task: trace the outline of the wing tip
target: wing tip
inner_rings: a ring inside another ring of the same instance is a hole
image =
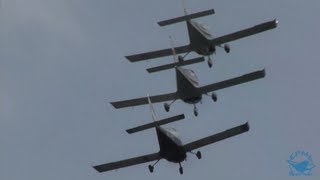
[[[245,132],[246,132],[250,130],[250,127],[249,122],[246,122],[242,127]]]
[[[98,167],[100,166],[92,166],[92,168],[94,168],[97,172],[102,173],[104,171],[100,168]]]
[[[275,27],[277,27],[279,23],[279,22],[276,18],[274,19]]]

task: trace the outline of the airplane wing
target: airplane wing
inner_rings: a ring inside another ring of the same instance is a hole
[[[157,160],[161,158],[161,155],[158,153],[154,153],[152,154],[146,155],[133,158],[119,161],[105,164],[97,165],[98,166],[93,166],[94,169],[101,173],[102,172],[108,171],[121,168],[135,165],[152,161]]]
[[[245,124],[232,128],[214,135],[206,137],[190,143],[184,145],[183,148],[188,152],[192,151],[193,150],[219,141],[235,136],[248,131],[249,129],[249,125],[250,124],[246,123]]]
[[[148,104],[148,97],[144,97],[140,98],[128,100],[115,102],[110,102],[116,109],[128,107],[141,105]],[[178,94],[176,93],[167,93],[169,94],[165,94],[153,96],[149,97],[152,103],[162,102],[176,99],[178,98]]]
[[[237,85],[251,81],[259,79],[265,77],[265,69],[257,71],[247,74],[234,78],[216,83],[204,86],[199,88],[200,90],[203,94],[214,91]]]
[[[278,22],[275,18],[274,20],[270,21],[258,25],[252,26],[254,27],[249,28],[239,31],[226,35],[211,40],[211,43],[216,46],[219,45],[232,41],[243,38],[249,36],[265,31],[272,29],[277,27]]]
[[[173,55],[172,48],[168,48],[168,49],[159,50],[145,53],[138,54],[127,56],[125,57],[131,62],[136,62],[151,59],[167,56]],[[189,52],[191,48],[190,47],[189,45],[184,45],[186,46],[174,47],[176,53],[179,54]]]
[[[159,66],[150,68],[147,69],[148,72],[151,73],[157,72],[169,69],[176,67],[184,66],[192,64],[199,63],[205,61],[204,57],[200,57],[192,59],[188,60],[185,60],[181,62],[176,62],[172,63]]]

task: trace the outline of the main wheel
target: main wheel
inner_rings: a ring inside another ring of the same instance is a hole
[[[154,171],[154,167],[150,165],[148,167],[150,172],[152,173]]]
[[[200,158],[201,160],[202,156],[200,151],[197,151],[196,155],[199,160]]]
[[[196,109],[194,109],[194,115],[197,116],[198,116],[198,110]]]
[[[182,175],[183,173],[183,168],[181,166],[179,169],[180,174]]]
[[[211,67],[212,69],[213,63],[211,59],[210,60],[209,58],[207,62],[210,69]]]
[[[212,93],[211,97],[214,102],[218,101],[217,100],[217,95],[214,93]]]
[[[164,108],[166,112],[169,112],[170,108],[169,104],[168,103],[164,103]]]
[[[224,47],[225,52],[228,53],[230,52],[230,46],[227,44],[225,44]]]

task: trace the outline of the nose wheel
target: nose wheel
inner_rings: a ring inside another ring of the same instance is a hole
[[[180,165],[179,170],[179,171],[182,176],[183,173],[183,166],[182,168],[181,163],[179,163],[179,167]]]
[[[195,116],[198,116],[198,110],[196,106],[194,104],[194,110],[193,111]]]
[[[210,69],[211,67],[212,69],[213,63],[213,62],[211,58],[210,57],[209,55],[208,57],[207,63]]]

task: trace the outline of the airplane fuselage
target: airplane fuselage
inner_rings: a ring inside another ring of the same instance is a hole
[[[175,132],[167,130],[161,127],[157,127],[156,130],[158,138],[160,149],[160,155],[165,159],[170,162],[179,163],[185,160],[187,155],[186,156],[186,151],[183,149],[181,141],[177,136],[173,134]]]
[[[196,75],[193,71],[189,69],[185,69],[180,67],[177,67],[176,70],[177,92],[179,95],[180,99],[184,101],[185,103],[194,104],[195,104],[201,101],[202,97],[202,95],[200,91],[198,90],[199,82],[198,84],[198,79]]]
[[[212,55],[215,51],[215,46],[211,46],[210,40],[214,39],[213,38],[213,37],[209,31],[202,25],[194,21],[190,20],[188,21],[186,21],[189,37],[191,49],[198,53],[198,54],[206,56]]]

